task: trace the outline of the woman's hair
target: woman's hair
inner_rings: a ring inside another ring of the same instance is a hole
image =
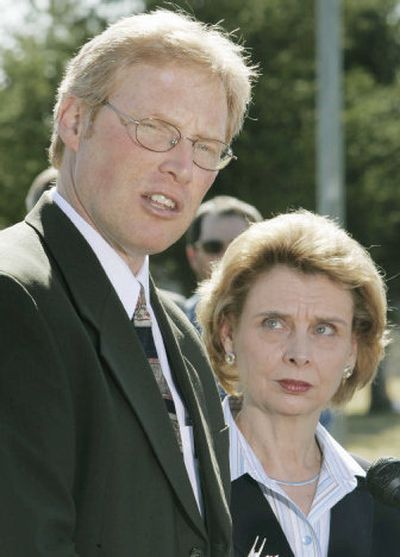
[[[251,85],[258,73],[256,67],[250,63],[246,50],[243,46],[233,41],[230,35],[217,25],[211,25],[198,21],[181,11],[175,12],[163,9],[158,9],[149,13],[138,14],[121,19],[85,44],[67,66],[63,79],[59,87],[54,113],[54,130],[49,151],[52,164],[58,168],[62,160],[64,145],[57,131],[59,112],[63,100],[70,95],[75,96],[83,101],[89,109],[92,122],[98,109],[115,88],[118,79],[129,66],[140,63],[149,63],[159,67],[171,62],[202,68],[221,80],[225,89],[228,109],[227,143],[241,130],[244,117],[251,98]]]
[[[238,323],[248,293],[259,276],[277,265],[283,265],[305,274],[322,274],[348,289],[353,296],[354,310],[352,329],[358,343],[357,361],[352,376],[342,383],[331,402],[335,404],[340,404],[350,399],[355,391],[371,381],[384,354],[384,348],[388,341],[386,313],[387,307],[385,286],[381,274],[368,253],[362,246],[332,220],[304,210],[293,211],[262,222],[253,224],[230,244],[223,258],[215,268],[210,279],[199,287],[200,299],[197,312],[199,322],[203,329],[204,340],[213,366],[221,384],[230,394],[238,394],[238,377],[235,366],[226,365],[225,354],[220,335],[222,323],[227,320],[234,326]]]

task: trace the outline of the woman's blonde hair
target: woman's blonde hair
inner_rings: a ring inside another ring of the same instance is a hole
[[[227,320],[234,326],[239,320],[248,293],[258,276],[277,265],[282,264],[305,274],[322,274],[351,291],[354,302],[353,330],[358,342],[358,352],[356,364],[352,375],[347,381],[343,381],[331,402],[335,404],[343,403],[351,398],[355,391],[371,381],[384,354],[384,348],[388,341],[386,289],[381,273],[366,250],[332,220],[304,210],[298,210],[252,225],[231,243],[222,259],[214,270],[210,279],[202,284],[199,289],[198,320],[203,329],[204,340],[213,366],[222,386],[231,394],[238,394],[238,376],[234,366],[228,366],[225,361],[225,353],[220,336],[221,324]]]
[[[52,165],[59,169],[65,147],[57,131],[60,106],[65,98],[71,95],[81,99],[89,109],[90,121],[93,121],[98,109],[111,93],[118,79],[129,66],[142,62],[159,66],[169,62],[197,66],[202,68],[221,79],[226,92],[229,118],[226,141],[230,142],[241,129],[244,117],[251,98],[251,83],[257,76],[257,68],[250,63],[246,49],[236,42],[218,25],[209,25],[196,20],[181,11],[175,12],[163,9],[158,9],[149,13],[138,14],[120,19],[83,46],[78,53],[68,64],[62,81],[59,87],[54,113],[54,128],[49,152]]]

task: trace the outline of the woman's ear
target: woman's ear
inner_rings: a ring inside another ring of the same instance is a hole
[[[83,127],[83,109],[82,102],[77,98],[73,96],[69,96],[63,101],[60,107],[58,119],[58,132],[65,146],[75,151],[77,151],[79,147],[80,139]]]
[[[220,339],[226,353],[233,352],[233,328],[230,320],[225,317],[221,324],[220,331]]]
[[[355,335],[352,336],[351,346],[351,350],[349,358],[349,365],[353,368],[354,368],[357,362],[358,350],[358,341]]]

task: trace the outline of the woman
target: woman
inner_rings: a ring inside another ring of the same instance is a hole
[[[329,405],[339,405],[350,400],[355,391],[372,381],[387,342],[385,289],[382,277],[367,252],[332,221],[305,211],[297,211],[255,224],[233,241],[210,280],[202,285],[198,315],[210,357],[220,382],[230,396],[224,400],[225,417],[230,429],[230,449],[235,556],[247,556],[257,537],[266,541],[263,553],[277,554],[281,557],[368,557],[400,554],[400,511],[376,502],[366,488],[364,468],[334,440],[318,421],[321,411]]]

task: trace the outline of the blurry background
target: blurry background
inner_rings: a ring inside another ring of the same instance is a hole
[[[316,0],[179,0],[173,4],[182,7],[204,21],[221,22],[250,48],[253,60],[259,64],[262,76],[257,85],[244,130],[233,146],[238,159],[219,175],[208,197],[222,193],[236,196],[256,206],[265,217],[298,205],[316,211],[316,135],[317,123],[316,100],[318,85],[316,66]],[[340,5],[341,83],[343,101],[342,120],[344,136],[344,183],[346,227],[372,254],[386,274],[391,307],[390,319],[397,324],[400,302],[400,3],[396,0],[336,0]],[[55,92],[66,61],[83,42],[120,16],[160,6],[172,6],[160,1],[102,0],[0,0],[0,227],[8,226],[25,216],[24,199],[33,178],[48,165],[47,153]],[[369,391],[360,394],[348,410],[350,415],[340,433],[350,447],[367,456],[383,453],[400,455],[400,417],[396,411],[400,393],[399,371],[400,357],[398,343],[393,344],[379,376],[381,403],[371,408]],[[184,244],[181,240],[165,254],[152,258],[153,273],[164,286],[189,295],[195,284],[184,257]]]

